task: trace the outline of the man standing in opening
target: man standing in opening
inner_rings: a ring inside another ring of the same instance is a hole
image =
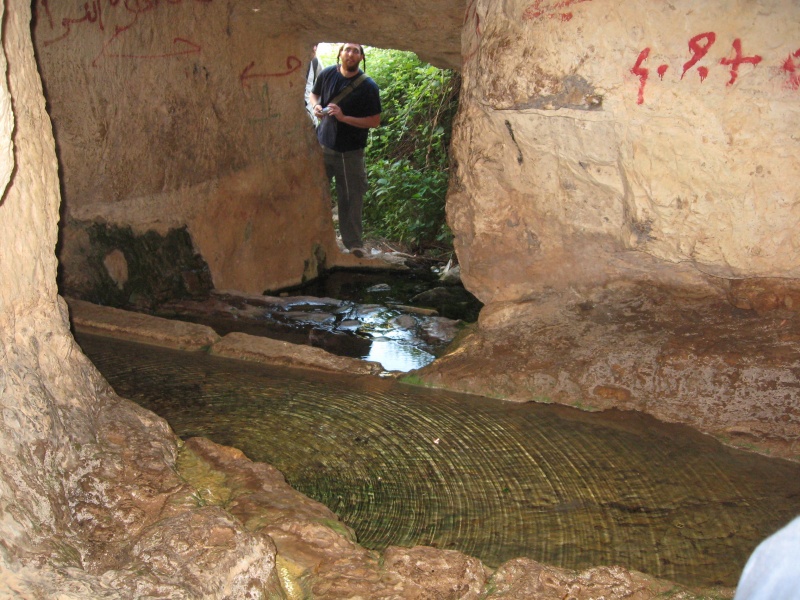
[[[365,58],[362,45],[354,43],[345,43],[340,47],[336,65],[323,69],[314,85],[310,98],[315,116],[321,120],[316,132],[322,146],[326,173],[329,179],[335,179],[338,202],[339,227],[344,245],[354,255],[360,258],[364,256],[362,236],[362,216],[363,198],[368,188],[364,156],[369,129],[380,126],[381,105],[378,85],[358,68]]]

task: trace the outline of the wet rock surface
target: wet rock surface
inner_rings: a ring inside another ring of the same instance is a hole
[[[62,271],[60,283],[62,294],[89,299],[94,303],[111,306],[131,306],[138,310],[147,310],[169,299],[205,297],[213,287],[208,266],[192,249],[192,239],[185,227],[171,229],[163,235],[151,230],[137,236],[131,228],[99,223],[73,222],[67,226],[69,240],[65,245],[71,250],[81,241],[87,249],[86,256],[81,258],[81,269]]]
[[[145,353],[137,344],[79,336],[80,345],[118,392],[165,418],[181,438],[201,436],[242,450],[250,459],[276,466],[294,488],[327,506],[357,533],[359,545],[381,552],[389,546],[428,546],[466,553],[494,569],[519,556],[562,568],[581,570],[597,565],[619,565],[688,585],[734,585],[748,555],[760,540],[795,515],[800,481],[797,464],[724,447],[709,436],[632,411],[605,411],[594,414],[558,405],[510,403],[405,385],[388,378],[342,376],[290,371],[154,347]]]
[[[467,322],[476,320],[481,304],[460,285],[442,284],[434,276],[414,274],[348,271],[339,271],[303,287],[287,291],[280,295],[246,295],[216,291],[203,300],[181,300],[163,304],[154,311],[157,316],[206,325],[220,335],[237,332],[320,348],[332,354],[382,363],[386,370],[408,371],[428,364],[447,347]]]
[[[458,552],[433,548],[389,548],[382,554],[359,546],[343,523],[333,519],[329,510],[302,496],[287,486],[276,485],[282,477],[268,465],[251,462],[238,451],[202,441],[193,441],[186,445],[203,458],[200,470],[210,474],[215,481],[228,481],[225,487],[235,492],[213,491],[214,487],[185,471],[186,464],[180,455],[177,459],[180,474],[197,490],[193,502],[205,506],[218,507],[235,515],[249,533],[269,536],[277,549],[274,572],[262,582],[266,589],[278,590],[288,598],[300,598],[310,593],[319,598],[363,597],[368,598],[558,598],[570,593],[579,598],[591,598],[602,592],[608,598],[658,598],[671,594],[686,598],[703,597],[732,597],[732,589],[693,591],[625,569],[603,567],[579,572],[545,566],[527,559],[504,564],[494,573],[474,559]],[[129,576],[116,581],[121,587],[128,588],[139,584]],[[155,562],[171,561],[170,556],[153,556]],[[331,302],[320,300],[320,304],[329,306]]]
[[[619,284],[583,294],[555,294],[524,303],[497,303],[488,308],[457,349],[416,373],[430,385],[522,402],[533,401],[556,402],[590,410],[617,408],[645,412],[665,421],[686,423],[731,444],[795,460],[800,459],[800,366],[800,321],[796,312],[777,310],[765,312],[734,307],[723,297],[682,295],[679,289],[664,290],[656,286]]]
[[[456,551],[421,546],[406,548],[393,546],[380,553],[358,546],[352,533],[326,507],[303,496],[288,486],[279,472],[266,464],[250,462],[240,451],[199,438],[187,440],[178,460],[179,473],[198,489],[198,498],[209,507],[222,506],[254,535],[267,535],[277,548],[276,564],[279,586],[273,581],[265,591],[290,599],[313,597],[321,600],[351,598],[394,600],[431,598],[442,599],[499,599],[553,600],[568,597],[583,600],[602,596],[610,600],[629,598],[640,600],[671,597],[689,600],[702,597],[731,598],[731,588],[694,590],[619,567],[601,567],[578,571],[549,567],[527,559],[510,560],[496,571],[487,568],[478,560]]]

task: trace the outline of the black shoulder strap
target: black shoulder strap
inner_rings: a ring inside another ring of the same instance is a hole
[[[367,77],[366,73],[361,72],[361,75],[356,78],[352,81],[333,99],[328,104],[337,104],[345,97],[363,82]]]

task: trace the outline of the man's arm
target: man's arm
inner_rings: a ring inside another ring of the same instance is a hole
[[[342,122],[355,127],[367,129],[380,127],[380,114],[376,114],[368,117],[355,117],[343,115],[336,118]]]
[[[365,117],[357,117],[344,115],[340,107],[334,104],[330,104],[326,107],[330,109],[329,114],[334,117],[339,121],[354,127],[366,129],[375,128],[380,126],[380,113]]]
[[[308,97],[309,99],[309,103],[312,108],[314,115],[318,118],[322,116],[320,104],[321,97],[318,94],[310,93]]]

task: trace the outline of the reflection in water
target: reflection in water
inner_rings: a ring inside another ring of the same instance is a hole
[[[369,361],[379,362],[387,371],[395,371],[408,372],[425,366],[433,361],[433,355],[409,343],[405,343],[401,340],[382,338],[374,338],[370,346],[370,351],[364,358]]]
[[[687,584],[735,584],[746,558],[759,541],[800,512],[800,465],[732,450],[685,427],[660,423],[644,415],[614,411],[592,415],[563,407],[507,403],[405,386],[392,380],[318,375],[86,336],[78,336],[82,347],[118,392],[163,416],[181,437],[202,436],[243,450],[250,458],[275,465],[295,488],[327,505],[357,532],[360,544],[370,548],[420,544],[457,549],[494,566],[519,555],[570,568],[617,564]]]

